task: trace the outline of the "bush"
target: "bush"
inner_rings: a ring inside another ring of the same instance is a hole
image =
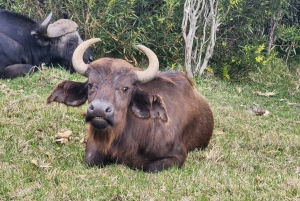
[[[10,9],[28,15],[34,19],[43,20],[52,11],[54,15],[53,20],[68,16],[81,26],[81,36],[85,39],[100,37],[103,41],[93,46],[96,57],[108,56],[124,58],[135,65],[146,57],[134,49],[134,44],[144,44],[153,50],[159,57],[161,69],[173,69],[184,62],[184,43],[181,31],[184,1],[170,0],[74,0],[70,1],[34,0],[21,0],[0,0],[0,7]],[[295,55],[299,54],[299,10],[300,6],[298,1],[276,0],[264,1],[252,0],[248,1],[242,0],[219,0],[218,10],[221,21],[217,35],[217,39],[213,57],[209,62],[209,66],[213,69],[215,75],[231,80],[248,78],[249,72],[254,72],[260,67],[275,57],[287,60],[293,57],[293,62],[297,62]],[[263,46],[265,48],[257,54],[256,49]],[[275,35],[272,37],[272,29]],[[200,34],[196,36],[202,38]]]
[[[243,0],[219,0],[219,13],[222,18],[222,22],[218,34],[218,41],[213,59],[215,73],[227,79],[237,80],[249,78],[249,72],[255,72],[276,57],[277,58],[285,58],[286,61],[297,53],[297,48],[299,51],[299,17],[299,3],[295,0],[290,1],[284,0],[273,0],[267,1],[251,0],[247,1]]]

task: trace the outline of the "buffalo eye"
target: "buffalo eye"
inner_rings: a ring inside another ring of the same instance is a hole
[[[129,87],[123,87],[122,90],[123,92],[127,92],[129,89]]]
[[[77,45],[78,40],[74,39],[70,39],[68,43],[70,45]]]

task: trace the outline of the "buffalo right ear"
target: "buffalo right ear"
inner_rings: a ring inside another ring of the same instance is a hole
[[[160,96],[158,95],[149,94],[149,93],[141,91],[142,90],[137,89],[135,92],[133,99],[131,104],[132,104],[131,108],[134,115],[139,118],[146,119],[150,118],[155,119],[159,119],[163,121],[163,122],[167,122],[168,121],[168,117],[166,107],[164,102]]]
[[[66,105],[75,107],[84,104],[87,100],[87,90],[86,83],[77,82],[69,81],[63,81],[55,88],[47,99],[47,104],[51,104],[49,103],[54,102],[62,103]]]

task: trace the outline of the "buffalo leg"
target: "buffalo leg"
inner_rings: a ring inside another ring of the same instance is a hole
[[[154,160],[143,166],[143,171],[148,172],[157,172],[168,169],[174,166],[181,167],[185,161],[186,157],[186,153],[185,156],[177,156],[166,158],[165,158]]]
[[[27,74],[33,73],[36,69],[36,67],[35,67],[30,64],[15,64],[6,67],[1,71],[0,72],[0,78],[13,78],[19,76],[21,76]]]

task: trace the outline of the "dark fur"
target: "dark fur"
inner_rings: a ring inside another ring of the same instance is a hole
[[[85,154],[85,160],[88,165],[106,165],[112,162],[116,162],[124,164],[130,167],[152,172],[159,171],[170,168],[172,166],[182,166],[186,159],[188,152],[198,148],[204,148],[208,145],[213,132],[214,120],[210,107],[204,98],[195,90],[192,82],[183,72],[171,71],[160,73],[150,82],[143,84],[138,81],[131,65],[125,61],[117,59],[103,58],[92,63],[89,67],[88,72],[88,81],[84,83],[65,81],[57,86],[47,100],[48,103],[55,102],[63,103],[67,105],[76,106],[83,104],[86,99],[90,103],[87,114],[88,116],[91,105],[93,105],[91,115],[97,112],[94,104],[96,100],[111,104],[114,112],[113,121],[113,125],[109,125],[105,128],[100,128],[99,122],[88,121],[88,136]]]
[[[39,32],[40,22],[35,21],[26,16],[22,15],[6,10],[0,9],[0,78],[12,78],[33,72],[37,69],[33,66],[38,66],[42,63],[51,64],[55,66],[59,64],[65,67],[72,72],[74,71],[71,61],[72,55],[78,44],[78,37],[71,37],[62,44],[60,37],[54,38],[49,38],[41,33]],[[83,59],[87,62],[93,55],[91,49],[88,49]],[[60,45],[60,51],[57,50]]]

